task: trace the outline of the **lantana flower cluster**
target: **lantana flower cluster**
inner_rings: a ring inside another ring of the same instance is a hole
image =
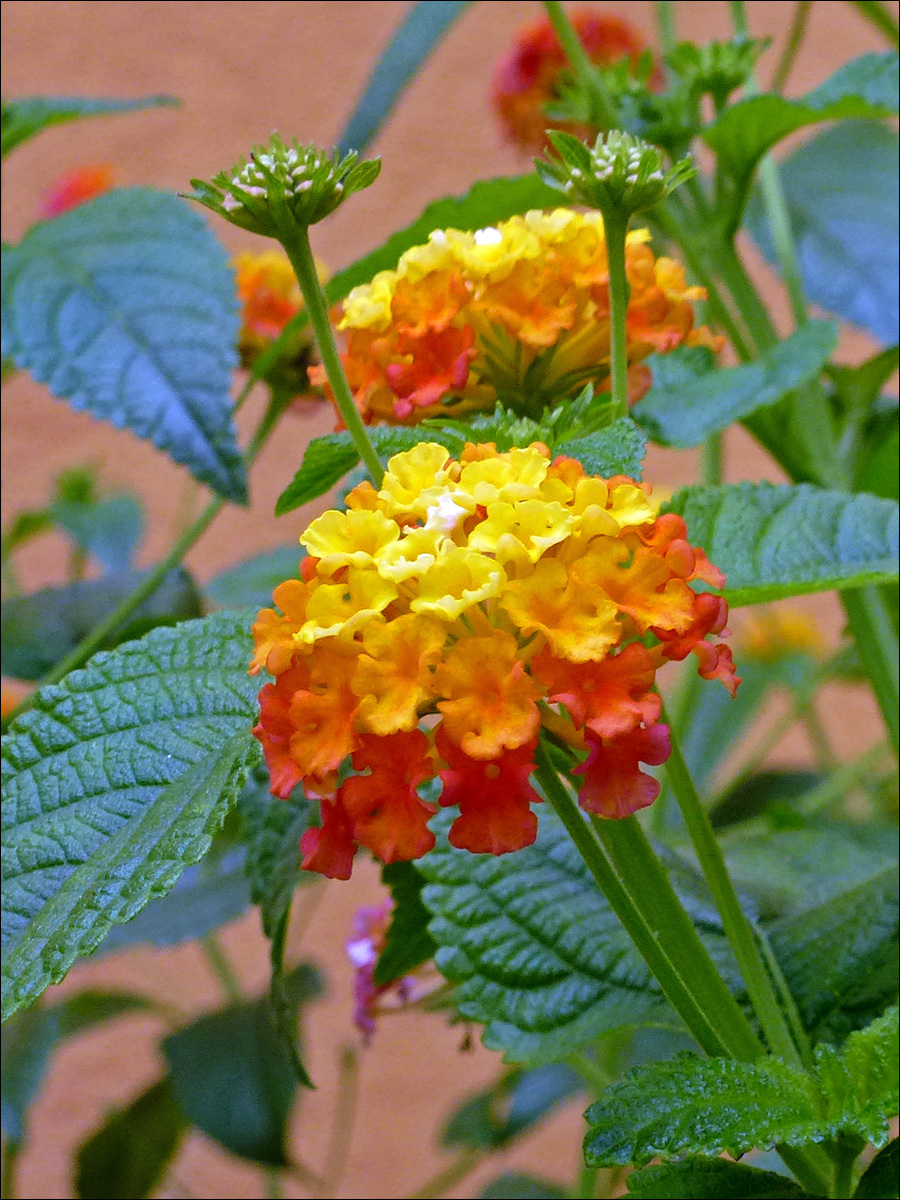
[[[564,129],[578,136],[586,136],[590,131],[553,118],[547,111],[560,96],[559,82],[567,66],[567,56],[548,17],[544,14],[521,29],[513,45],[498,62],[492,85],[491,101],[507,138],[524,149],[537,154],[546,147],[546,129]],[[569,14],[572,26],[591,62],[602,67],[609,67],[626,59],[635,71],[648,48],[641,35],[632,24],[616,14],[583,7]],[[659,64],[654,64],[649,82],[652,89],[662,85],[662,72]]]
[[[610,354],[609,272],[602,216],[563,208],[546,212],[535,210],[473,233],[450,229],[433,231],[428,244],[406,250],[395,269],[382,272],[347,295],[339,327],[348,338],[343,363],[358,408],[367,422],[416,423],[425,418],[493,407],[498,400],[530,415],[591,383],[601,389],[609,386]],[[626,237],[626,269],[630,290],[627,323],[630,399],[637,400],[650,386],[649,372],[638,365],[652,353],[666,353],[683,344],[703,344],[718,350],[720,343],[705,327],[695,328],[692,302],[704,298],[705,290],[688,285],[680,263],[652,254],[647,230],[635,230]],[[311,381],[328,389],[323,369],[312,369]]]
[[[260,691],[261,716],[255,732],[264,749],[274,794],[287,798],[298,783],[320,800],[322,824],[302,837],[303,867],[346,879],[360,844],[386,863],[420,857],[435,845],[428,822],[439,806],[460,806],[449,833],[451,844],[474,852],[500,854],[530,845],[536,836],[535,752],[542,727],[579,753],[580,804],[586,811],[607,818],[624,817],[654,801],[660,785],[640,768],[665,762],[670,748],[654,683],[659,666],[695,653],[704,678],[720,678],[732,692],[737,685],[730,650],[705,638],[723,632],[728,610],[723,598],[691,587],[698,581],[720,588],[724,577],[689,540],[677,514],[657,516],[643,487],[629,478],[593,478],[574,458],[552,458],[542,443],[499,453],[493,444],[466,445],[458,460],[439,444],[423,443],[391,459],[379,491],[366,480],[347,494],[346,511],[332,510],[314,520],[300,539],[307,551],[301,577],[281,584],[254,626],[256,650],[251,669],[275,676]]]

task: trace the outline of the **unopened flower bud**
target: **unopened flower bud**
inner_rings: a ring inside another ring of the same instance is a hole
[[[347,196],[370,185],[380,172],[380,160],[360,160],[354,151],[341,158],[336,150],[330,155],[311,145],[287,144],[275,133],[267,146],[254,146],[249,161],[241,159],[231,170],[219,172],[211,181],[191,180],[195,190],[192,197],[236,225],[255,233],[281,240],[297,227],[307,227],[320,221],[334,211]]]

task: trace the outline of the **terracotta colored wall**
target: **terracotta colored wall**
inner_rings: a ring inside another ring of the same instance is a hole
[[[123,183],[183,189],[192,175],[209,176],[275,130],[324,145],[333,142],[378,53],[408,7],[400,2],[180,2],[176,0],[8,0],[3,6],[3,93],[132,96],[163,91],[183,98],[184,107],[91,121],[51,130],[15,153],[4,170],[3,236],[15,240],[32,221],[39,196],[64,170],[80,162],[113,162]],[[507,0],[474,5],[447,38],[374,148],[385,160],[378,184],[315,231],[315,250],[336,270],[374,246],[439,195],[464,191],[477,179],[527,167],[500,140],[485,102],[493,62],[519,25],[539,12],[538,4]],[[438,1018],[399,1016],[386,1021],[362,1059],[360,1106],[341,1197],[408,1195],[448,1159],[433,1150],[438,1124],[463,1093],[491,1080],[498,1062],[478,1044],[463,1052],[461,1028],[446,1029]],[[131,487],[145,498],[153,523],[143,554],[148,562],[162,553],[182,505],[200,503],[182,472],[145,444],[74,412],[23,375],[3,389],[3,523],[20,507],[40,506],[54,477],[70,462],[97,462],[107,483]],[[21,1166],[21,1195],[68,1197],[71,1150],[100,1122],[106,1108],[126,1101],[154,1079],[160,1067],[154,1044],[161,1027],[153,1018],[133,1018],[74,1042],[58,1055],[33,1118],[33,1140]],[[342,953],[355,907],[379,898],[377,871],[363,864],[350,884],[325,886],[300,942],[299,918],[292,956],[312,955],[329,972],[329,998],[312,1009],[308,1036],[310,1065],[319,1090],[304,1097],[296,1115],[296,1145],[310,1164],[321,1164],[333,1109],[339,1046],[357,1040],[350,1024],[350,978]],[[313,420],[288,419],[253,471],[251,509],[227,511],[189,557],[201,580],[241,557],[293,539],[324,502],[276,522],[272,503],[298,466],[307,439],[332,427],[323,414]],[[143,988],[193,1014],[220,1003],[215,982],[197,949],[186,947],[173,951],[141,951],[78,967],[58,990],[103,986]],[[846,4],[814,4],[809,36],[790,83],[794,95],[816,84],[849,58],[880,46],[876,35]],[[198,1134],[182,1153],[168,1195],[243,1197],[263,1194],[260,1172],[226,1157]],[[583,1121],[575,1108],[558,1117],[505,1161],[568,1178],[577,1163]],[[827,716],[841,749],[863,746],[880,735],[860,694],[832,692]],[[251,915],[223,935],[248,990],[261,992],[267,977],[266,948]],[[689,1],[678,6],[681,35],[702,40],[729,35],[726,3]],[[45,538],[22,555],[29,588],[60,580],[59,546]],[[730,478],[775,477],[763,456],[741,435],[728,441]],[[670,487],[692,478],[692,455],[653,452],[646,477]],[[749,3],[753,33],[783,35],[794,5]],[[598,5],[622,11],[651,37],[653,4]],[[216,232],[231,249],[249,247],[256,240],[218,222]],[[500,1166],[495,1162],[450,1194],[471,1196]],[[826,598],[813,606],[834,633],[840,618]],[[858,335],[845,340],[846,356],[860,356],[868,343]],[[780,753],[803,757],[806,745],[797,736]],[[245,429],[260,410],[251,402],[241,421]],[[772,50],[763,59],[764,76],[775,62]],[[290,1181],[286,1195],[306,1194]]]

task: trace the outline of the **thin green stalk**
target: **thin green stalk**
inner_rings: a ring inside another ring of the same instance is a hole
[[[411,1200],[436,1200],[458,1184],[480,1164],[489,1152],[482,1149],[466,1149],[452,1162],[440,1171],[412,1194]]]
[[[0,1200],[16,1200],[16,1180],[18,1159],[22,1148],[22,1142],[10,1138],[6,1138],[3,1150],[2,1173],[0,1177]]]
[[[218,982],[227,1001],[231,1005],[239,1005],[244,999],[239,979],[222,947],[214,933],[208,933],[199,937],[199,944]]]
[[[759,177],[762,196],[781,274],[789,299],[793,318],[798,327],[808,323],[807,306],[799,263],[788,209],[778,173],[777,165],[771,154],[766,154],[759,164]]]
[[[281,1200],[283,1193],[281,1175],[280,1169],[273,1167],[266,1167],[264,1170],[264,1176],[265,1194],[266,1200]]]
[[[834,752],[829,735],[822,721],[815,703],[815,695],[809,695],[801,708],[801,719],[816,756],[817,765],[825,772],[832,772],[838,767],[838,760]]]
[[[701,474],[703,485],[711,487],[720,485],[724,480],[723,459],[724,440],[721,433],[716,433],[707,438],[704,442],[701,451]]]
[[[664,55],[670,54],[677,43],[677,32],[674,0],[657,0],[655,7],[656,20],[661,49]]]
[[[898,649],[896,633],[882,593],[875,585],[846,590],[841,593],[842,602],[852,630],[858,651],[871,681],[895,754],[900,753],[900,681],[898,677]]]
[[[358,1055],[352,1047],[344,1046],[340,1052],[337,1098],[325,1164],[322,1172],[326,1195],[336,1196],[345,1168],[354,1129],[358,1099]]]
[[[327,302],[320,284],[306,228],[299,227],[296,232],[296,240],[283,242],[283,246],[298,279],[321,358],[339,410],[353,442],[376,487],[380,487],[385,472],[368,434],[356,405],[341,363],[328,314]]]
[[[536,753],[537,778],[548,800],[563,824],[601,890],[671,1003],[702,1048],[710,1055],[732,1055],[729,1046],[731,1030],[719,1031],[714,1029],[711,1022],[661,946],[656,935],[623,886],[607,858],[594,830],[585,820],[575,801],[555,770],[544,746],[539,743]]]
[[[630,289],[627,278],[625,260],[625,247],[628,218],[608,210],[603,213],[608,263],[610,315],[612,413],[615,418],[628,416],[627,342],[626,321]]]
[[[806,33],[809,18],[812,7],[811,0],[799,0],[795,7],[786,43],[773,74],[769,90],[778,93],[782,92]]]
[[[810,1053],[808,1045],[797,1046],[760,952],[754,931],[742,909],[727,870],[721,850],[708,816],[701,803],[689,771],[673,733],[671,743],[672,749],[667,765],[667,776],[685,821],[688,832],[746,985],[750,999],[772,1051],[801,1070]]]
[[[619,123],[614,103],[601,73],[595,69],[559,0],[544,0],[544,8],[569,62],[570,67],[596,107],[595,116],[600,127],[610,129],[618,127]]]
[[[893,14],[882,0],[849,0],[852,6],[867,20],[880,30],[895,48],[900,46],[900,25]]]
[[[759,1057],[763,1048],[737,1002],[726,985],[671,884],[668,875],[635,817],[620,820],[593,819],[594,828],[626,891],[641,912],[681,977],[689,982],[695,995],[702,996],[702,1006],[710,1021],[718,1031],[728,1031],[729,1053],[738,1060],[751,1061]]]
[[[577,1186],[573,1194],[579,1200],[593,1200],[597,1192],[597,1186],[600,1170],[599,1168],[587,1166],[581,1166]]]
[[[891,754],[887,746],[882,742],[873,747],[857,759],[838,766],[830,776],[817,787],[801,797],[796,806],[799,812],[808,817],[815,815],[842,798],[863,780],[870,779],[878,767]]]
[[[851,1142],[839,1138],[835,1145],[835,1152],[832,1181],[832,1186],[828,1195],[838,1200],[852,1195],[853,1191],[855,1162],[858,1156],[858,1147]]]
[[[570,1055],[566,1058],[566,1062],[582,1077],[587,1085],[598,1095],[614,1082],[613,1077],[596,1062],[583,1053],[578,1052]]]

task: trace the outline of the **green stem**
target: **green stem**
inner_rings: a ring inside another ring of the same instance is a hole
[[[596,1196],[598,1179],[600,1171],[597,1167],[583,1166],[580,1170],[577,1185],[573,1195],[580,1200],[592,1200]]]
[[[612,407],[614,418],[628,416],[627,340],[626,321],[630,288],[628,283],[626,271],[625,248],[628,219],[612,209],[603,212],[608,262],[610,319]]]
[[[336,1196],[345,1169],[355,1123],[358,1098],[358,1060],[356,1052],[352,1047],[345,1046],[340,1050],[339,1077],[337,1096],[325,1166],[322,1172],[326,1195]]]
[[[199,937],[199,944],[216,978],[229,1005],[239,1005],[244,999],[239,979],[214,933],[209,933]]]
[[[287,905],[277,922],[271,935],[270,952],[271,973],[269,998],[275,1028],[287,1058],[291,1065],[298,1083],[302,1086],[313,1088],[313,1083],[301,1059],[297,1044],[296,1021],[296,1007],[292,1002],[285,986],[284,971],[284,960],[291,915],[291,906]]]
[[[746,985],[750,999],[772,1051],[794,1066],[803,1069],[809,1046],[803,1046],[804,1055],[798,1050],[759,948],[755,933],[741,907],[709,818],[702,805],[676,739],[673,734],[671,754],[667,764],[667,776],[685,821],[688,832]]]
[[[657,0],[655,7],[656,19],[661,49],[664,55],[670,54],[677,42],[677,35],[675,11],[675,6],[672,0]]]
[[[833,749],[829,735],[822,721],[815,703],[815,694],[806,697],[801,709],[801,718],[815,754],[817,764],[824,773],[832,772],[838,767],[838,761]]]
[[[623,886],[653,931],[677,971],[690,985],[695,996],[702,997],[701,1004],[710,1022],[727,1044],[729,1053],[739,1060],[754,1061],[764,1050],[737,1002],[726,985],[671,884],[668,875],[635,817],[621,820],[593,820],[595,831]]]
[[[703,442],[702,449],[702,463],[701,472],[703,485],[711,487],[717,486],[723,482],[724,475],[723,468],[723,438],[721,432],[712,435]]]
[[[285,240],[283,245],[299,282],[322,362],[329,380],[341,416],[351,436],[352,441],[376,487],[380,487],[384,474],[383,467],[367,432],[347,381],[335,342],[328,312],[327,302],[319,281],[306,227],[296,229],[296,240]]]
[[[460,1182],[476,1168],[487,1155],[488,1151],[481,1149],[466,1149],[445,1168],[439,1172],[412,1194],[411,1200],[436,1200]]]
[[[867,20],[882,32],[894,47],[900,46],[900,26],[893,14],[882,0],[849,0],[852,6]]]
[[[598,1063],[583,1053],[578,1052],[570,1055],[565,1060],[584,1080],[587,1085],[598,1095],[614,1082],[614,1078]]]
[[[781,93],[789,75],[805,35],[812,6],[811,0],[799,0],[795,7],[791,25],[786,43],[778,63],[773,74],[769,91]]]
[[[845,590],[840,595],[849,621],[860,657],[872,683],[874,692],[885,722],[895,754],[900,753],[900,679],[898,675],[898,654],[897,637],[883,594],[875,585]]]
[[[0,1177],[0,1200],[16,1200],[16,1180],[18,1159],[22,1149],[22,1142],[7,1137],[3,1150],[2,1173]]]
[[[814,816],[842,798],[863,780],[871,780],[874,773],[890,754],[887,745],[883,742],[873,747],[857,759],[840,765],[834,771],[824,782],[801,797],[797,804],[798,811],[807,817]]]
[[[839,1138],[835,1146],[832,1183],[829,1195],[837,1200],[851,1196],[853,1191],[854,1175],[854,1170],[857,1154],[858,1146]]]
[[[771,154],[766,154],[760,162],[758,171],[762,196],[783,282],[787,291],[794,320],[798,327],[808,323],[807,306],[799,263],[788,209],[778,173],[777,165]]]
[[[601,72],[595,69],[559,0],[544,0],[544,8],[568,60],[569,66],[591,100],[595,122],[600,128],[609,129],[617,128],[619,123],[614,103]]]
[[[536,753],[537,778],[548,800],[569,834],[596,882],[671,1003],[701,1047],[710,1055],[730,1055],[729,1044],[731,1030],[717,1032],[663,949],[656,935],[623,886],[607,858],[594,830],[584,818],[573,797],[556,772],[543,744],[539,743]]]
[[[83,665],[128,619],[159,587],[172,569],[179,565],[187,552],[209,527],[228,501],[215,495],[191,525],[187,528],[173,545],[166,557],[157,564],[111,614],[96,626],[71,653],[42,678],[38,687],[57,682],[71,671]],[[270,404],[245,454],[248,468],[257,456],[281,413],[283,404]],[[34,696],[29,696],[18,708],[14,716],[32,706]]]
[[[281,1200],[283,1195],[281,1173],[279,1169],[274,1167],[266,1167],[264,1170],[264,1179],[266,1200]]]

